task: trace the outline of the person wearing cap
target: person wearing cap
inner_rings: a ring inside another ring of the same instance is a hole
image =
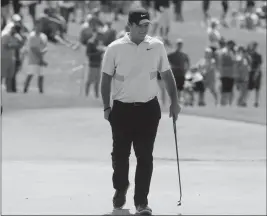
[[[254,107],[258,107],[259,105],[259,101],[261,85],[262,75],[262,56],[258,51],[258,43],[256,42],[252,42],[249,47],[250,49],[248,50],[251,58],[251,70],[249,74],[248,89],[250,92],[254,90],[255,90],[255,96],[254,103]]]
[[[168,60],[169,60],[176,83],[178,94],[178,96],[179,102],[182,98],[183,90],[185,79],[185,74],[190,67],[190,61],[189,57],[183,50],[183,40],[180,38],[179,37],[176,41],[176,50],[168,54]]]
[[[162,78],[165,82],[166,88],[171,99],[170,112],[170,116],[176,121],[181,108],[179,107],[176,85],[168,60],[167,54],[163,44],[160,40],[147,35],[150,23],[150,17],[148,11],[142,8],[130,10],[128,17],[128,24],[131,31],[126,33],[124,37],[116,40],[108,46],[103,58],[102,65],[102,72],[101,91],[104,107],[104,118],[109,121],[112,130],[113,146],[112,154],[113,178],[113,185],[115,192],[113,199],[113,205],[115,209],[121,209],[124,205],[126,201],[126,195],[129,185],[129,159],[132,142],[137,159],[137,163],[135,181],[134,203],[136,208],[137,214],[152,214],[152,210],[148,206],[148,197],[153,168],[153,149],[158,127],[159,121],[161,117],[161,112],[157,96],[159,88],[157,82],[157,72],[160,72]],[[111,88],[112,83],[112,107],[110,102]]]
[[[28,64],[26,67],[26,71],[27,75],[24,83],[24,87],[23,92],[27,94],[30,83],[34,75],[38,75],[37,84],[38,82],[39,93],[43,94],[44,90],[44,78],[43,67],[47,67],[47,63],[44,59],[44,56],[47,51],[48,40],[47,36],[43,33],[41,32],[42,28],[42,24],[41,20],[37,20],[35,23],[35,27],[33,31],[30,33],[27,44],[27,50]]]

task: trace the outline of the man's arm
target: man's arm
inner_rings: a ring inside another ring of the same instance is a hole
[[[170,117],[173,117],[176,122],[178,115],[181,109],[179,105],[178,98],[178,96],[176,84],[173,73],[172,72],[170,68],[170,67],[167,54],[163,44],[161,44],[160,51],[160,59],[158,67],[158,71],[159,71],[163,81],[165,82],[165,85],[168,93],[171,100],[170,113]]]
[[[160,72],[161,77],[164,82],[169,96],[171,100],[172,105],[174,103],[178,104],[178,96],[176,84],[173,73],[170,69],[166,71],[165,71],[161,73]]]
[[[101,92],[104,108],[105,111],[106,109],[106,108],[110,107],[110,102],[111,88],[111,84],[112,78],[114,74],[115,70],[115,59],[114,50],[111,48],[113,47],[108,47],[104,54],[102,62],[102,73],[101,88]],[[105,116],[106,119],[108,119],[108,116]]]
[[[111,90],[111,86],[112,76],[104,72],[102,74],[101,88],[101,92],[104,108],[104,110],[109,107],[110,107],[110,100]]]

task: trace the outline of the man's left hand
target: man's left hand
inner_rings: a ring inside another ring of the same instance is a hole
[[[181,109],[180,105],[177,103],[172,103],[170,106],[170,108],[169,117],[173,117],[175,121],[178,119],[178,114],[180,113]]]

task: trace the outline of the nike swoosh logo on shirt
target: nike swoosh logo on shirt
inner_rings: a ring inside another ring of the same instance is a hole
[[[151,50],[153,48],[147,48],[147,50]]]

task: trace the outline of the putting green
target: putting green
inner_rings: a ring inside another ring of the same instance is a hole
[[[111,178],[112,172],[110,159],[111,145],[111,132],[109,124],[103,118],[101,109],[93,108],[29,110],[5,113],[2,120],[3,180],[3,214],[106,214],[112,211],[112,205],[111,200],[113,193]],[[163,114],[160,124],[154,152],[155,162],[154,171],[149,198],[149,203],[155,214],[266,214],[266,128],[262,125],[182,115],[177,122],[181,174],[183,193],[182,207],[176,206],[179,195],[174,139],[171,121],[166,114]],[[133,200],[135,161],[134,154],[132,154],[130,176],[131,187],[128,193],[125,209],[129,209],[133,213]]]

